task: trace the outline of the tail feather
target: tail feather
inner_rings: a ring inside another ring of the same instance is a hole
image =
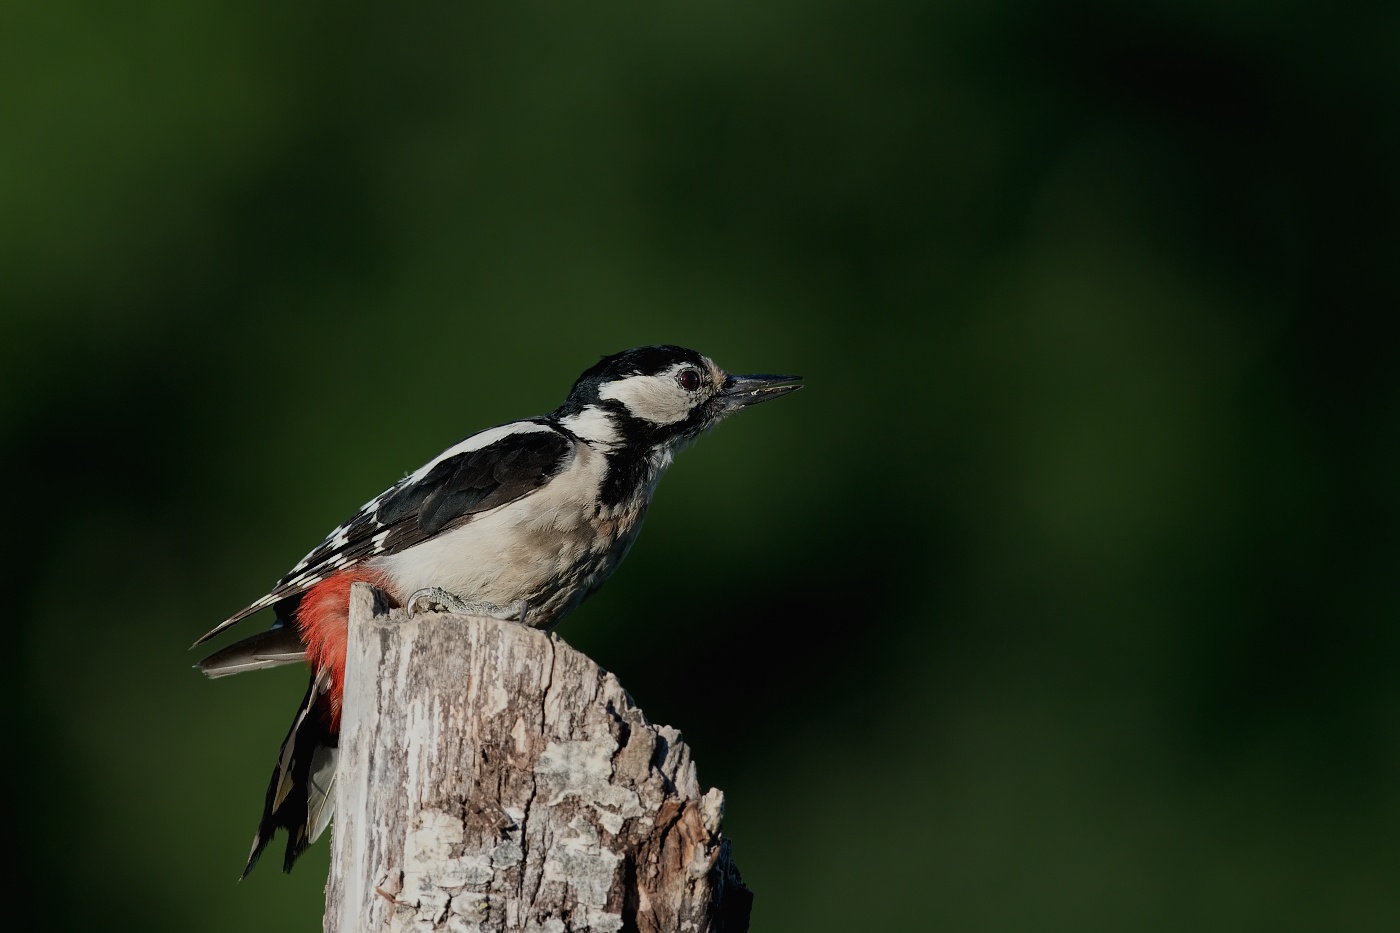
[[[338,752],[338,748],[321,746],[314,751],[307,786],[308,808],[308,844],[314,844],[330,823],[334,810],[334,791]]]
[[[306,653],[306,648],[295,626],[289,625],[280,625],[241,640],[209,655],[195,665],[199,670],[212,679],[253,670],[265,669],[303,661]]]
[[[283,872],[290,872],[295,861],[321,833],[329,822],[333,811],[334,772],[338,735],[330,730],[331,717],[327,692],[331,682],[330,670],[324,669],[312,677],[308,690],[282,746],[268,786],[262,815],[242,877],[249,874],[278,829],[285,829],[288,835],[283,864]]]

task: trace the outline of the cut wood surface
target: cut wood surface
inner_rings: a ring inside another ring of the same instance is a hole
[[[720,831],[724,797],[718,789],[701,790],[690,752],[675,728],[651,725],[613,676],[554,636],[514,623],[478,617],[385,609],[372,587],[356,584],[352,601],[325,929],[329,933],[387,930],[514,931],[683,931],[737,933],[747,930],[752,896],[740,879]]]

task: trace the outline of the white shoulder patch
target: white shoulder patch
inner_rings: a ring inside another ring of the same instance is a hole
[[[586,442],[594,445],[609,446],[616,444],[619,440],[618,432],[611,415],[597,407],[589,406],[578,412],[565,416],[560,422],[566,429]]]

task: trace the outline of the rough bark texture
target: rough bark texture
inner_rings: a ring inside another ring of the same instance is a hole
[[[650,725],[613,676],[556,638],[517,624],[464,616],[386,611],[371,588],[357,583],[353,595],[325,930],[329,933],[388,930],[504,931],[683,931],[735,933],[746,930],[752,896],[739,878],[720,833],[724,794],[713,788],[702,794],[689,751],[674,728]]]

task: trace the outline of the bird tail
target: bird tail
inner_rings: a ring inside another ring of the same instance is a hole
[[[307,649],[295,625],[279,624],[270,629],[245,638],[207,656],[195,665],[201,672],[212,679],[253,670],[264,669],[304,661]]]
[[[282,746],[268,786],[262,815],[242,878],[247,876],[278,829],[285,829],[288,835],[282,870],[289,873],[297,858],[322,834],[332,817],[334,806],[333,794],[339,734],[331,730],[332,716],[328,691],[332,680],[330,669],[323,669],[314,675]]]

